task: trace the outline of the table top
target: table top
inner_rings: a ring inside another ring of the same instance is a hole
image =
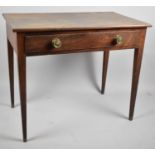
[[[38,13],[18,14],[3,14],[3,15],[6,20],[6,21],[11,27],[14,32],[23,32],[40,31],[44,31],[63,30],[88,30],[103,29],[107,29],[128,28],[133,28],[150,27],[151,25],[147,23],[134,19],[112,12],[90,12],[88,13]]]

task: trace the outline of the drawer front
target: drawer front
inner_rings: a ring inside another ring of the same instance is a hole
[[[112,30],[114,31],[108,30],[104,31],[98,31],[86,32],[88,31],[80,32],[76,32],[52,34],[35,34],[27,35],[25,39],[26,41],[25,48],[27,53],[40,53],[38,52],[45,53],[62,53],[66,51],[70,52],[76,50],[102,49],[106,47],[108,47],[111,49],[115,49],[132,48],[137,47],[140,38],[141,32],[140,30]]]

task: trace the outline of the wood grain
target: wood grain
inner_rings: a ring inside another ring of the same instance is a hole
[[[28,33],[25,37],[25,49],[27,54],[36,53],[41,53],[43,52],[51,54],[56,53],[60,53],[66,51],[68,51],[68,53],[74,52],[75,50],[90,49],[101,49],[101,50],[105,47],[107,47],[111,49],[121,49],[134,47],[135,48],[139,46],[139,42],[140,38],[139,37],[142,30],[140,29],[127,29],[123,30],[108,30],[92,31],[82,32],[84,31],[68,32],[64,32],[56,34],[48,33],[50,34],[39,33],[41,34],[32,34],[28,35]],[[55,38],[59,38],[62,42],[62,46],[59,48],[53,48],[52,44],[52,40]],[[123,43],[119,45],[113,44],[114,38],[115,40],[116,35],[121,35],[123,38]]]
[[[82,30],[95,29],[99,29],[128,28],[146,27],[151,26],[150,24],[137,20],[121,15],[117,13],[111,12],[95,12],[89,13],[91,12],[87,13],[41,13],[21,14],[3,14],[3,15],[6,20],[11,26],[13,31],[17,32],[22,31],[22,32],[39,31],[54,31],[59,30],[57,31],[64,30]]]

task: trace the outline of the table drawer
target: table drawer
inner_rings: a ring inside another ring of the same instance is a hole
[[[110,47],[112,49],[118,49],[132,47],[136,47],[138,44],[140,37],[140,32],[142,31],[133,29],[134,30],[113,30],[99,31],[85,32],[87,31],[81,32],[68,32],[53,34],[35,34],[27,35],[25,39],[26,40],[25,44],[26,52],[29,53],[37,53],[39,52],[44,53],[42,52],[51,53],[60,53],[66,51],[70,52],[71,51],[77,50],[96,49],[102,49],[106,47]]]

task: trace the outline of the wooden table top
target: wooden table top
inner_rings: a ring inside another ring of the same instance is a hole
[[[14,32],[24,32],[39,31],[43,31],[64,30],[84,30],[88,29],[88,30],[103,29],[107,29],[128,28],[133,28],[150,27],[151,25],[147,23],[127,17],[113,12],[97,12],[89,13],[91,12],[87,13],[39,13],[19,14],[3,14],[3,15],[6,20],[6,21],[11,27]]]

